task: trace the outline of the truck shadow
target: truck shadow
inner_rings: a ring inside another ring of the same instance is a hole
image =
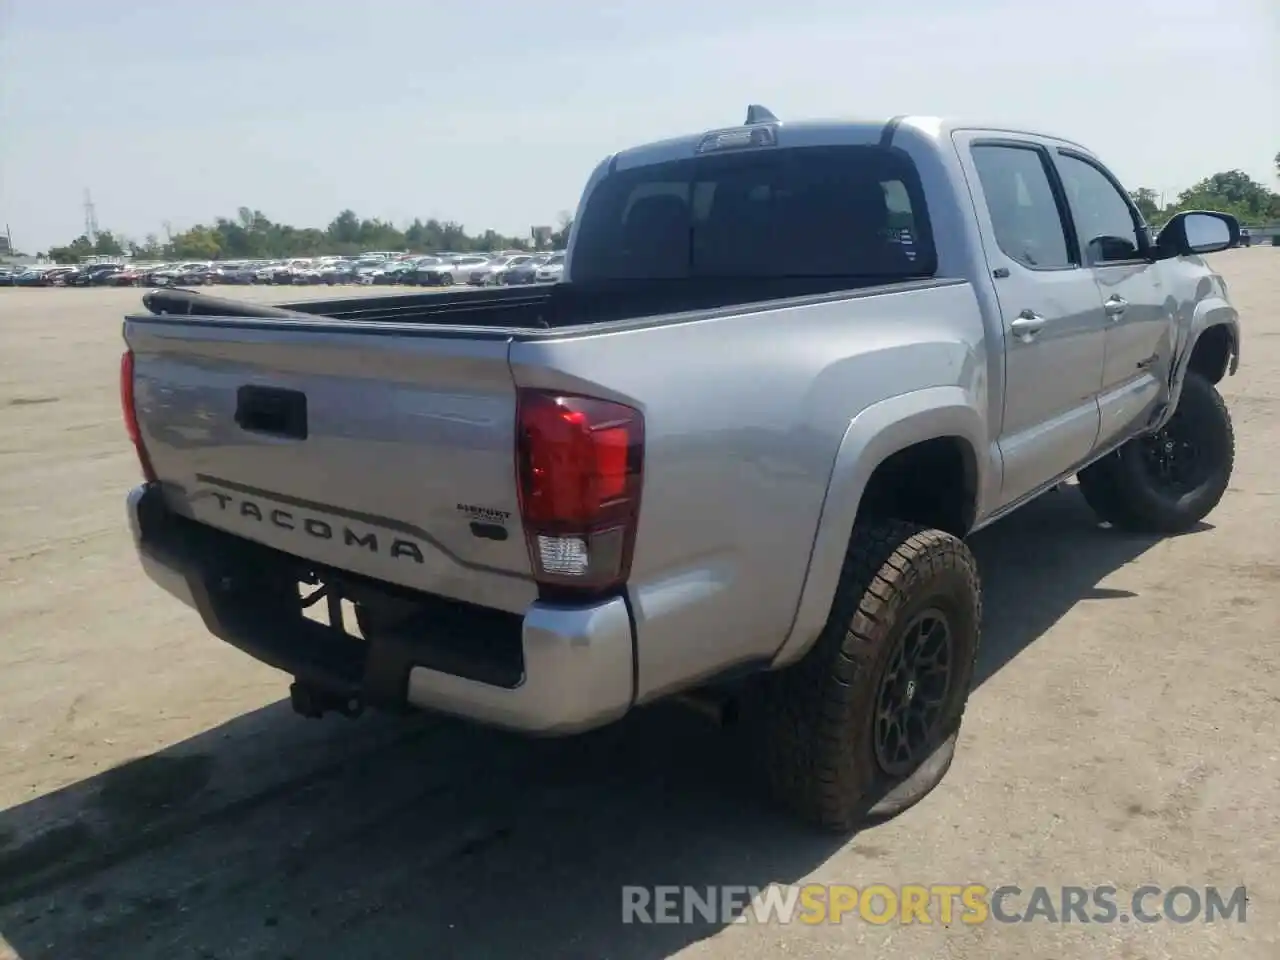
[[[1126,533],[1101,526],[1073,483],[1041,498],[971,538],[970,546],[979,564],[983,582],[984,612],[982,647],[975,673],[975,687],[982,684],[1049,629],[1080,601],[1133,598],[1133,592],[1100,585],[1107,576],[1136,559],[1164,538]],[[1214,529],[1203,521],[1184,537]]]
[[[0,813],[0,933],[20,958],[217,958],[540,957],[662,958],[719,930],[716,923],[623,925],[623,886],[765,885],[801,880],[841,848],[870,861],[890,856],[870,828],[851,839],[814,835],[767,806],[751,773],[750,742],[672,707],[656,707],[609,728],[573,740],[529,741],[438,718],[301,721],[279,702],[167,749]],[[1128,596],[1098,583],[1156,542],[1099,528],[1074,489],[1047,496],[973,539],[986,587],[984,647],[976,682],[985,682],[1081,600]],[[981,742],[970,736],[963,750],[981,751]]]

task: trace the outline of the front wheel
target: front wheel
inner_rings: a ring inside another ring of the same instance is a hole
[[[828,623],[812,649],[797,663],[764,678],[765,762],[774,795],[806,821],[829,830],[846,833],[867,820],[893,816],[918,802],[940,783],[952,762],[978,650],[982,596],[976,562],[963,542],[949,534],[894,519],[861,522],[853,534]]]
[[[1176,410],[1166,425],[1154,434],[1130,440],[1113,453],[1080,472],[1078,478],[1082,494],[1099,518],[1117,527],[1137,532],[1169,534],[1189,531],[1217,506],[1229,485],[1234,463],[1234,432],[1229,410],[1213,384],[1199,374],[1187,373]]]

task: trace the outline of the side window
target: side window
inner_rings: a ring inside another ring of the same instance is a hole
[[[1086,262],[1091,265],[1139,259],[1143,247],[1131,207],[1124,196],[1101,170],[1093,164],[1068,154],[1059,154],[1058,165]]]
[[[974,145],[972,152],[999,248],[1010,258],[1033,269],[1052,269],[1072,266],[1072,261],[1060,212],[1052,189],[1042,152],[1034,148],[997,145]]]

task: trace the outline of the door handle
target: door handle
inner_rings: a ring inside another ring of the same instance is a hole
[[[1046,319],[1030,310],[1025,310],[1009,324],[1013,334],[1025,343],[1030,343],[1046,324]]]
[[[1117,295],[1113,295],[1104,302],[1104,308],[1107,315],[1113,320],[1119,320],[1125,311],[1128,305],[1128,301]]]

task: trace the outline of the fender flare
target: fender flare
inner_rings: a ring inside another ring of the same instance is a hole
[[[1172,368],[1167,405],[1149,429],[1157,430],[1166,423],[1176,409],[1194,350],[1207,330],[1219,327],[1226,327],[1229,334],[1229,361],[1227,373],[1232,376],[1237,372],[1240,358],[1240,337],[1238,312],[1223,296],[1213,295],[1197,302],[1188,326],[1187,336]]]
[[[806,573],[790,631],[774,655],[773,668],[783,667],[801,658],[817,639],[829,616],[861,500],[874,471],[890,456],[923,441],[954,436],[971,445],[975,466],[975,495],[980,497],[984,486],[983,472],[987,464],[988,437],[984,417],[969,393],[959,386],[930,387],[887,399],[864,409],[851,421],[837,450],[820,513]]]

